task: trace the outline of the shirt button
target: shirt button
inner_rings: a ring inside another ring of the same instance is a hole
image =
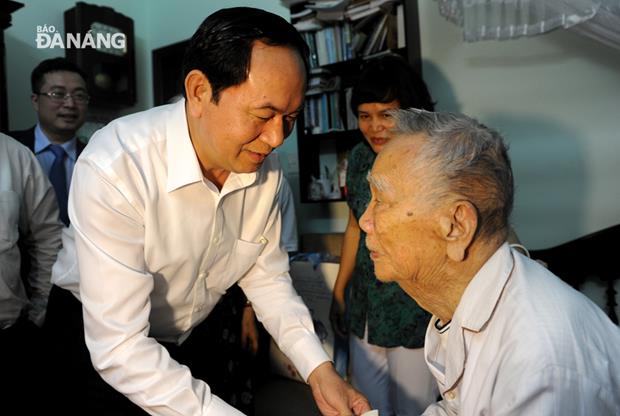
[[[213,241],[214,244],[217,244],[219,241],[218,237],[214,237],[212,241]]]
[[[455,393],[451,391],[445,394],[446,399],[449,400],[454,400],[455,397]]]

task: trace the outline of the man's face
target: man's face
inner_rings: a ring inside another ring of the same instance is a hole
[[[228,88],[220,92],[220,98],[217,104],[208,99],[201,103],[203,114],[193,135],[192,140],[198,156],[205,169],[222,169],[229,172],[246,173],[253,172],[259,169],[267,155],[275,148],[280,146],[293,129],[295,120],[302,108],[306,81],[303,61],[295,51],[287,47],[269,46],[257,41],[252,50],[249,74],[247,80],[240,85]]]
[[[431,203],[432,187],[428,186],[425,166],[417,166],[411,171],[402,166],[414,157],[416,147],[404,147],[398,142],[383,150],[378,156],[370,174],[370,185],[372,198],[359,223],[361,228],[367,233],[366,242],[375,267],[375,274],[380,281],[395,281],[401,284],[416,284],[435,275],[442,261],[442,249],[437,231],[437,214]],[[411,137],[403,140],[413,140]]]
[[[60,140],[65,141],[74,137],[76,132],[83,124],[85,120],[88,104],[77,102],[73,97],[74,94],[87,94],[86,84],[83,78],[77,73],[66,71],[55,71],[44,75],[43,84],[38,92],[44,93],[56,92],[66,94],[71,94],[72,96],[58,102],[48,96],[40,94],[32,94],[32,100],[33,106],[38,115],[38,119],[41,126],[45,133],[53,140]]]

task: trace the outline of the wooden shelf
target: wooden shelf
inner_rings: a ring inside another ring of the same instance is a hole
[[[338,77],[338,99],[333,97],[333,90],[329,90],[332,94],[331,101],[317,103],[317,99],[323,93],[314,91],[313,95],[308,95],[306,114],[302,114],[297,121],[300,194],[301,203],[319,203],[345,201],[344,197],[336,199],[328,198],[311,198],[310,185],[314,178],[318,179],[328,173],[333,180],[333,171],[342,168],[342,160],[355,145],[364,139],[358,129],[328,131],[332,124],[332,107],[337,107],[336,112],[341,119],[341,124],[346,128],[352,125],[346,121],[353,115],[348,110],[348,104],[345,91],[354,85],[365,61],[390,52],[397,53],[407,59],[411,65],[421,73],[418,9],[417,0],[403,0],[395,3],[403,4],[402,15],[405,24],[400,26],[400,30],[404,30],[405,47],[381,50],[365,56],[357,56],[351,59],[330,63],[314,68],[311,72],[311,77],[320,75]],[[315,55],[319,54],[318,47],[312,48],[312,43],[316,46],[319,39],[317,33],[327,26],[342,25],[341,23],[324,21],[322,28],[302,33]],[[296,2],[290,11],[296,14],[302,11],[308,2]],[[368,33],[368,39],[372,38],[376,28],[369,26],[364,26]],[[305,118],[311,114],[313,120],[312,128],[306,126]],[[332,62],[334,49],[330,46],[331,57],[325,61],[325,50],[323,50],[323,62]],[[346,46],[336,47],[338,57],[346,55],[343,51]],[[378,18],[370,22],[379,22],[386,19]],[[397,11],[393,1],[392,6],[392,12]],[[322,132],[312,134],[312,129]],[[293,24],[300,23],[295,18]],[[325,108],[330,115],[325,116]],[[308,15],[300,19],[309,19]],[[323,95],[328,94],[326,88]],[[396,20],[391,20],[393,25]]]

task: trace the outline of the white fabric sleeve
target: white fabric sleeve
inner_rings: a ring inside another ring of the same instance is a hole
[[[456,414],[448,411],[448,409],[445,405],[445,403],[443,400],[436,403],[431,404],[424,412],[421,416],[456,416]]]
[[[61,232],[63,225],[59,220],[58,206],[53,188],[34,155],[28,150],[27,155],[29,159],[22,164],[24,170],[23,174],[24,184],[23,195],[20,216],[20,228],[24,236],[25,253],[21,254],[28,256],[30,267],[28,279],[31,290],[30,303],[28,311],[29,320],[39,326],[43,325],[49,295],[51,288],[51,270],[61,246]]]
[[[257,316],[274,339],[284,354],[293,362],[301,376],[306,380],[312,371],[322,363],[330,360],[314,331],[313,321],[307,308],[293,287],[289,272],[288,255],[282,249],[280,244],[282,219],[279,203],[280,197],[276,196],[264,234],[267,243],[256,263],[239,282],[247,297],[251,301]]]
[[[139,200],[140,193],[135,189],[120,189],[108,181],[103,173],[87,159],[78,159],[70,193],[69,212],[74,230],[80,277],[80,295],[83,305],[86,342],[95,368],[106,382],[150,414],[164,415],[243,415],[213,395],[205,382],[193,378],[189,369],[171,358],[167,350],[153,338],[149,337],[150,294],[154,285],[153,276],[145,271],[143,214],[141,207],[129,201]],[[140,184],[121,184],[127,187]]]

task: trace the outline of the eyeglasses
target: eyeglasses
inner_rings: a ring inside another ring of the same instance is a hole
[[[68,98],[72,98],[75,104],[86,104],[90,101],[90,96],[86,93],[82,92],[68,93],[57,91],[52,91],[50,92],[44,92],[34,93],[37,95],[42,95],[48,97],[53,103],[60,104],[64,103]]]

